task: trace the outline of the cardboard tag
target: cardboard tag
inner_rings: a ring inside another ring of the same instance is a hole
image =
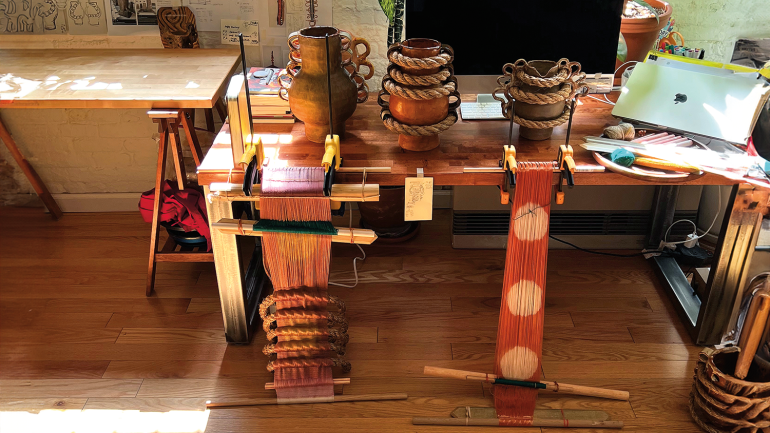
[[[405,221],[421,221],[432,220],[433,188],[433,178],[422,176],[422,169],[418,169],[418,177],[408,178],[405,179],[405,212],[404,217]]]

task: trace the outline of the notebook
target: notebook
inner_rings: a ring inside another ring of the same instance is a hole
[[[750,80],[743,76],[724,76],[647,63],[639,63],[635,67],[612,112],[614,116],[639,122],[737,143],[746,144],[762,108],[770,96],[770,85],[763,79]]]

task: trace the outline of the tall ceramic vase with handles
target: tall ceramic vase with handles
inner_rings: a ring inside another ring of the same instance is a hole
[[[368,97],[368,87],[365,81],[366,77],[359,74],[361,66],[369,67],[367,74],[370,78],[374,71],[371,65],[366,59],[370,51],[368,42],[333,27],[309,27],[301,30],[290,35],[288,41],[291,50],[286,72],[280,76],[281,88],[280,97],[289,101],[290,107],[294,115],[305,124],[305,136],[312,142],[323,143],[330,132],[329,121],[329,94],[326,41],[327,35],[329,42],[329,57],[331,88],[332,121],[334,134],[344,137],[345,121],[354,113],[357,104],[366,101]],[[364,47],[364,52],[360,54],[358,50],[359,45]]]

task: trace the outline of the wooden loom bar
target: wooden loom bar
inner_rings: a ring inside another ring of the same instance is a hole
[[[613,421],[609,420],[605,421],[583,420],[555,419],[540,419],[534,418],[531,424],[516,427],[552,427],[575,428],[604,428],[621,429],[624,425],[623,421]],[[433,425],[456,426],[497,426],[504,427],[497,418],[463,418],[441,417],[413,417],[412,424],[417,425]]]
[[[206,403],[206,409],[246,406],[271,405],[284,404],[309,404],[318,403],[318,401],[297,401],[279,402],[278,399],[268,398],[259,398],[255,399],[246,399],[232,402],[216,403]],[[396,400],[406,400],[408,397],[406,393],[390,393],[386,394],[373,394],[351,395],[335,395],[330,403],[365,401]]]
[[[334,202],[370,202],[379,201],[379,184],[338,184],[333,184],[330,199]],[[212,183],[210,188],[212,192],[227,192],[227,198],[236,201],[259,201],[261,196],[261,185],[257,184],[253,185],[251,197],[243,194],[241,184],[225,183]]]
[[[350,384],[351,380],[350,378],[334,378],[333,381],[334,385],[343,385]],[[275,389],[275,386],[274,382],[268,382],[264,385],[266,390],[271,390]]]
[[[626,401],[629,400],[630,394],[626,391],[615,390],[584,386],[567,384],[558,382],[540,381],[540,383],[545,384],[547,390],[561,393],[588,396]],[[425,375],[463,380],[491,382],[498,378],[496,375],[469,371],[450,369],[438,367],[427,366],[423,369]]]
[[[224,234],[230,234],[250,236],[262,236],[263,232],[254,230],[253,227],[257,221],[251,220],[225,219],[220,220],[212,225],[213,228]],[[370,245],[378,238],[374,231],[366,229],[341,227],[336,227],[338,234],[332,236],[332,242],[343,243],[350,243]]]

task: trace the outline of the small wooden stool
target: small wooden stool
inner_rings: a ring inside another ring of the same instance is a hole
[[[159,223],[163,194],[163,183],[165,179],[166,159],[168,144],[171,144],[173,160],[179,189],[185,189],[187,182],[179,131],[180,126],[184,129],[196,166],[200,166],[203,156],[193,125],[194,113],[192,109],[180,109],[178,110],[152,110],[148,112],[149,117],[159,124],[159,131],[160,135],[156,176],[148,273],[146,291],[146,296],[150,296],[154,290],[156,267],[157,262],[214,262],[213,252],[195,251],[192,247],[177,244],[173,237],[169,237],[160,251],[156,250],[159,239]]]

